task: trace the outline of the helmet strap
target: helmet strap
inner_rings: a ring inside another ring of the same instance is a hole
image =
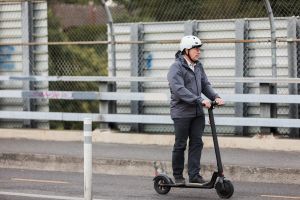
[[[192,59],[189,54],[189,50],[191,49],[187,49],[187,53],[186,54],[190,61],[190,62],[195,63]]]

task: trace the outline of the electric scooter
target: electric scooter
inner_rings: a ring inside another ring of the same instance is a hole
[[[159,194],[167,194],[170,190],[172,187],[183,188],[192,188],[211,189],[215,188],[217,193],[220,198],[228,199],[233,195],[234,191],[234,187],[231,181],[224,177],[223,168],[221,160],[220,151],[218,141],[215,124],[213,112],[214,107],[218,104],[214,100],[212,103],[211,101],[211,106],[208,110],[210,123],[212,134],[215,152],[217,164],[217,168],[218,170],[213,173],[210,181],[202,184],[198,183],[179,183],[181,184],[174,183],[172,179],[165,174],[162,173],[157,175],[153,180],[154,182],[154,187],[155,191]]]

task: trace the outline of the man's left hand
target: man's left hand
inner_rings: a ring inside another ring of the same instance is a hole
[[[224,105],[225,103],[223,99],[218,97],[218,98],[215,99],[216,102],[218,106]]]

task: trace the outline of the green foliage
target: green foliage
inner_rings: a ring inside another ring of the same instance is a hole
[[[71,41],[81,41],[84,39],[88,39],[86,40],[92,41],[96,40],[103,41],[107,40],[107,27],[104,23],[104,25],[87,25],[76,27],[71,28],[66,31],[65,31],[68,37]]]
[[[114,22],[120,23],[121,22],[129,22],[170,21],[199,20],[210,19],[220,19],[243,18],[268,17],[268,15],[264,4],[264,0],[113,0],[113,2],[119,6],[121,10],[114,11],[114,8],[111,8]],[[299,16],[300,0],[269,0],[273,9],[274,16],[278,17],[295,16]],[[91,3],[95,5],[101,5],[101,0],[55,0],[51,3],[57,3],[78,4],[87,5]]]
[[[242,18],[267,17],[268,15],[264,4],[264,0],[174,0],[170,1],[154,0],[115,0],[113,1],[119,5],[123,5],[127,12],[127,22],[148,21],[181,21],[188,20],[219,19]],[[295,16],[299,15],[300,0],[270,0],[270,1],[275,17]],[[117,13],[114,17],[115,22],[125,21]]]
[[[198,19],[198,20],[205,19],[227,18],[250,17],[262,17],[259,15],[267,13],[265,12],[252,12],[255,10],[259,10],[264,7],[263,0],[212,0],[176,0],[165,2],[167,1],[155,0],[113,0],[118,4],[124,6],[127,11],[129,16],[131,16],[131,21],[138,21],[137,18],[144,19],[143,21],[148,21],[147,19],[154,21],[180,21]]]
[[[91,2],[92,2],[96,4],[100,4],[101,2],[101,0],[52,0],[47,2],[50,4],[60,3],[73,4],[77,4],[88,5],[90,1]]]
[[[273,10],[274,16],[280,17],[289,16],[299,16],[300,14],[299,8],[300,6],[300,1],[298,0],[285,0],[287,1],[279,0],[270,0],[270,3]]]
[[[52,76],[103,76],[107,75],[107,55],[106,51],[107,45],[49,45],[49,75]],[[49,41],[90,41],[102,39],[106,40],[106,25],[98,26],[84,26],[71,29],[65,32],[62,30],[58,19],[53,14],[51,10],[48,11],[48,37]],[[95,113],[99,112],[99,101],[78,101],[56,100],[49,100],[50,112],[72,112]],[[66,91],[98,91],[98,87],[97,83],[77,82],[49,82],[49,90]],[[49,127],[57,129],[82,129],[82,123],[64,122],[51,122]]]

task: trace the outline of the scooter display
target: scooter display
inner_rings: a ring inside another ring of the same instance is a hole
[[[217,164],[217,171],[213,172],[212,176],[210,181],[202,184],[198,183],[182,183],[180,184],[174,183],[172,179],[165,174],[162,173],[157,175],[153,180],[154,182],[154,187],[155,191],[159,194],[166,194],[170,191],[172,187],[185,188],[192,188],[211,189],[215,188],[215,189],[217,193],[220,198],[228,199],[233,195],[234,191],[234,187],[231,181],[224,176],[223,169],[218,141],[216,130],[215,122],[214,120],[213,109],[217,104],[215,101],[211,102],[211,106],[208,110],[210,123],[212,134]]]

